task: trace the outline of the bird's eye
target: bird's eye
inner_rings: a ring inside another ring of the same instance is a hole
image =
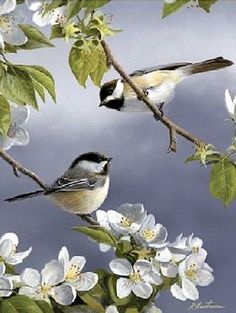
[[[112,95],[113,91],[112,89],[108,89],[107,91],[107,95]]]

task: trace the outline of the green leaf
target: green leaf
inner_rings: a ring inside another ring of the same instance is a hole
[[[35,301],[25,296],[19,295],[17,295],[15,296],[2,301],[1,303],[0,312],[7,313],[52,313],[49,311],[44,311],[39,307]]]
[[[10,126],[11,120],[10,107],[9,103],[6,98],[2,95],[0,93],[0,132],[5,139],[7,136],[8,131]]]
[[[162,18],[164,18],[169,15],[175,12],[181,8],[186,4],[192,0],[176,0],[175,2],[171,3],[164,3],[162,15]]]
[[[0,92],[8,99],[20,105],[28,104],[32,106],[37,109],[38,108],[35,93],[34,86],[31,77],[26,72],[21,70],[16,67],[12,66],[8,66],[7,70],[5,71],[4,71],[3,75],[0,80]]]
[[[28,39],[28,40],[25,44],[18,46],[18,48],[23,49],[29,50],[34,49],[48,47],[54,47],[54,46],[44,34],[36,28],[29,24],[22,24],[18,26],[22,29],[22,30]]]
[[[74,305],[76,306],[66,307],[64,311],[66,313],[97,313],[97,312],[89,307],[90,306],[84,305]]]
[[[92,309],[99,313],[105,313],[105,309],[104,309],[102,304],[106,298],[107,296],[106,292],[103,289],[98,283],[94,288],[86,292],[79,292],[79,297]]]
[[[44,15],[50,11],[61,6],[66,4],[68,2],[65,0],[52,0],[46,7],[43,13],[43,15]]]
[[[125,311],[125,313],[139,313],[139,310],[136,308],[127,308]]]
[[[81,86],[86,87],[86,82],[89,75],[91,73],[94,71],[97,63],[97,54],[91,49],[91,45],[92,45],[91,41],[85,41],[83,45],[79,47],[76,45],[81,43],[81,41],[76,41],[75,46],[71,49],[69,57],[69,64],[72,71],[77,80]]]
[[[21,65],[17,65],[16,67],[26,72],[35,80],[45,88],[51,96],[55,103],[56,101],[56,96],[55,85],[54,80],[50,72],[48,71],[44,68],[40,66],[32,65],[33,66]]]
[[[200,0],[198,1],[199,7],[200,7],[206,11],[208,14],[210,11],[210,9],[212,5],[218,1],[219,0]]]
[[[43,102],[45,103],[45,93],[44,89],[41,84],[36,81],[37,80],[32,79],[32,80],[35,90],[40,97]]]
[[[50,39],[60,38],[64,38],[63,29],[61,26],[57,25],[52,25],[51,30]]]
[[[88,8],[93,10],[103,6],[112,0],[91,0],[89,1],[83,1],[84,3],[84,7]]]
[[[93,72],[91,74],[90,72],[90,77],[95,85],[99,87],[100,87],[102,78],[108,69],[107,63],[107,59],[102,47],[100,43],[94,48],[94,53],[96,53],[97,57],[97,63],[95,68]]]
[[[98,226],[77,226],[73,228],[73,229],[86,235],[93,240],[97,241],[97,242],[113,246],[117,246],[117,241],[115,237],[111,234],[111,232],[102,227]]]
[[[67,15],[68,19],[69,19],[74,16],[78,14],[83,7],[85,2],[87,1],[83,0],[79,0],[81,1],[75,0],[68,0],[67,9]]]
[[[38,300],[36,301],[35,301],[39,308],[41,309],[42,313],[54,313],[52,308],[46,301]]]
[[[209,185],[212,196],[221,200],[225,206],[229,206],[236,197],[236,166],[228,159],[223,159],[218,162],[212,166],[212,168],[210,178],[210,183]]]

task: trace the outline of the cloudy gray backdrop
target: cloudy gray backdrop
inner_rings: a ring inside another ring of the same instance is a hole
[[[142,202],[149,211],[155,214],[159,222],[164,224],[169,231],[169,239],[174,240],[175,236],[182,232],[187,235],[193,232],[204,240],[204,246],[209,251],[208,262],[214,268],[215,282],[208,287],[200,288],[201,301],[213,300],[227,308],[220,312],[235,313],[235,283],[236,273],[235,258],[236,204],[225,210],[220,202],[210,197],[208,190],[208,169],[200,168],[198,164],[185,165],[184,160],[192,151],[192,145],[178,137],[178,151],[176,155],[166,153],[168,142],[168,132],[162,125],[155,122],[150,115],[128,115],[98,107],[98,89],[89,82],[86,90],[79,86],[68,68],[67,59],[69,48],[64,42],[57,41],[55,49],[44,49],[32,52],[21,52],[16,56],[10,56],[11,60],[18,63],[43,65],[52,72],[56,80],[58,104],[53,104],[49,97],[46,104],[41,104],[39,113],[33,111],[26,128],[30,132],[31,140],[27,147],[15,147],[10,150],[11,155],[24,165],[38,173],[46,182],[50,183],[65,170],[73,158],[85,151],[98,150],[114,157],[111,173],[111,186],[109,196],[103,208],[115,208],[126,202]],[[207,14],[199,9],[185,9],[164,20],[160,19],[162,1],[112,1],[104,10],[114,14],[113,26],[125,30],[109,41],[114,54],[128,72],[142,67],[171,62],[188,61],[198,61],[222,55],[236,62],[236,1],[221,1],[212,7],[212,14]],[[33,252],[23,265],[40,268],[49,260],[56,257],[61,246],[65,245],[69,248],[71,255],[85,255],[88,260],[87,269],[107,266],[112,254],[100,254],[96,244],[90,242],[83,236],[70,230],[81,221],[78,218],[62,211],[44,198],[36,198],[28,201],[14,204],[1,203],[0,216],[0,232],[13,231],[20,235],[21,249],[33,245]],[[168,108],[168,115],[175,121],[199,136],[223,149],[229,145],[233,129],[231,123],[223,121],[227,117],[224,107],[224,91],[227,87],[236,95],[236,66],[229,69],[195,76],[178,86],[174,99]],[[1,180],[1,199],[38,188],[33,182],[23,176],[18,179],[13,176],[11,168],[5,162],[0,162]],[[187,312],[191,302],[183,303],[171,297],[168,291],[161,295],[158,302],[164,313]],[[118,75],[112,70],[105,76],[106,80]]]

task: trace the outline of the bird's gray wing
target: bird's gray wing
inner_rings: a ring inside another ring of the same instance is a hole
[[[147,74],[154,71],[161,70],[175,70],[175,69],[189,65],[193,64],[191,63],[183,62],[181,63],[174,63],[163,65],[161,65],[150,67],[145,68],[137,70],[130,74],[129,76],[133,77],[134,76],[139,76],[145,74]]]
[[[50,194],[56,192],[71,192],[80,190],[85,189],[92,189],[96,188],[97,182],[98,182],[96,177],[90,178],[92,177],[82,178],[77,178],[79,179],[73,178],[73,179],[63,176],[61,177],[60,177],[51,185],[46,193],[46,194]]]

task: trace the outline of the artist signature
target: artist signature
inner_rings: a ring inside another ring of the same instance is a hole
[[[195,302],[190,305],[189,310],[189,311],[194,310],[204,310],[202,309],[208,310],[206,309],[211,310],[216,310],[225,309],[225,306],[220,305],[215,302],[216,301],[210,300],[209,301],[201,302],[197,302],[197,303]]]

